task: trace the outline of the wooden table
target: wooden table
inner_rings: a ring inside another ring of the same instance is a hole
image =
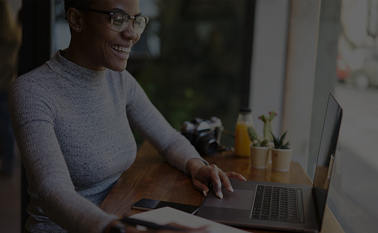
[[[100,207],[105,211],[112,214],[128,216],[142,211],[131,209],[131,205],[142,198],[149,198],[158,200],[175,202],[200,206],[205,197],[193,188],[191,181],[186,175],[166,163],[165,159],[146,141],[139,149],[135,163],[124,173],[111,190]],[[203,158],[212,164],[215,164],[224,171],[234,171],[243,175],[246,179],[251,180],[274,182],[312,185],[311,181],[299,163],[295,162],[291,162],[290,172],[282,172],[272,171],[270,166],[266,169],[257,169],[251,168],[249,159],[235,157],[232,152],[223,152],[212,156],[207,156]],[[327,209],[323,226],[322,233],[329,233],[343,232],[331,212]],[[275,232],[273,231],[243,228],[244,230],[256,232]]]

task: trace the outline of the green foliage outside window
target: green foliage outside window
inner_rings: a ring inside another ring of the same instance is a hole
[[[242,55],[243,51],[243,31],[245,24],[245,1],[225,0],[217,1],[213,0],[195,1],[191,0],[181,1],[173,1],[161,0],[156,2],[159,16],[152,18],[144,35],[148,43],[148,36],[157,36],[160,40],[160,53],[157,57],[148,56],[138,59],[130,59],[128,70],[133,74],[144,89],[150,99],[173,127],[179,130],[185,120],[191,120],[195,117],[206,119],[215,116],[221,119],[225,128],[230,131],[234,130],[237,115],[240,104]],[[234,141],[229,141],[227,146],[232,146]]]

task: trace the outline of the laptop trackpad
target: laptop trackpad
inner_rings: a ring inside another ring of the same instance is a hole
[[[238,209],[249,210],[252,208],[252,203],[254,195],[254,191],[249,190],[235,189],[233,193],[230,192],[223,188],[222,189],[223,195],[223,199],[221,199],[216,196],[215,196],[214,192],[209,192],[209,195],[206,200],[204,204],[204,206],[226,208]]]

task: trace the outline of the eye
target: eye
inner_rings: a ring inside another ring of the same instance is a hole
[[[113,24],[118,26],[123,25],[128,18],[127,19],[127,15],[120,13],[115,13],[113,16]]]

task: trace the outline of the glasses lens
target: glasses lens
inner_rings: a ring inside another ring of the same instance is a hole
[[[114,13],[111,19],[111,24],[112,30],[113,30],[117,32],[121,32],[125,30],[128,27],[130,20],[129,16],[125,14],[121,13]],[[134,29],[136,34],[140,34],[143,33],[144,30],[148,21],[148,19],[146,16],[142,16],[140,15],[136,17],[134,23]]]
[[[127,16],[127,15],[120,13],[115,13],[112,18],[111,23],[112,29],[115,31],[120,32],[126,29],[128,25],[129,20]]]
[[[146,26],[147,22],[147,19],[143,16],[137,16],[135,20],[134,27],[135,31],[137,34],[141,34],[144,30]]]

